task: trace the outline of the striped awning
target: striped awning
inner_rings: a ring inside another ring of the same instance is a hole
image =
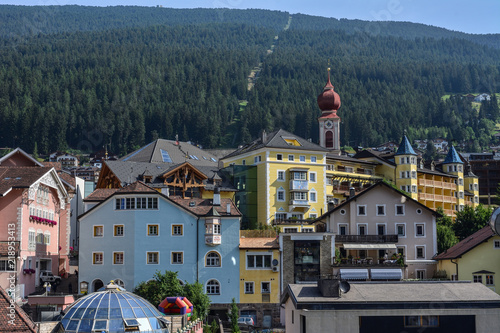
[[[396,250],[397,248],[395,244],[389,243],[374,243],[370,244],[362,243],[348,243],[350,244],[344,243],[343,246],[345,250],[376,250],[391,249]]]
[[[340,275],[341,279],[346,280],[368,280],[369,275],[368,270],[369,269],[340,269]]]
[[[371,275],[371,280],[401,280],[402,278],[402,270],[400,269],[371,269],[370,273]]]

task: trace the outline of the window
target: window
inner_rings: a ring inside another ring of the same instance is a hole
[[[278,161],[282,161],[283,159],[283,155],[282,154],[278,154],[277,153],[276,158]]]
[[[254,282],[245,282],[245,294],[254,294]]]
[[[113,252],[113,264],[118,265],[122,265],[124,262],[124,253],[122,252]]]
[[[421,213],[422,215],[422,209],[418,208],[416,211],[416,213],[420,215]]]
[[[101,252],[94,252],[93,255],[93,264],[96,265],[102,265],[103,263],[103,253]]]
[[[298,232],[298,228],[292,227],[286,227],[284,228],[283,229],[284,233],[294,233]]]
[[[404,257],[405,255],[405,247],[403,246],[398,246],[397,249],[397,253]]]
[[[421,279],[421,280],[426,278],[426,270],[416,270],[416,277],[417,279]]]
[[[159,264],[159,252],[147,252],[147,264]]]
[[[419,259],[425,259],[425,247],[423,246],[416,246],[416,258]]]
[[[486,285],[494,285],[494,275],[486,275]]]
[[[253,254],[251,255],[247,255],[247,268],[254,269],[258,269],[267,268],[271,269],[272,254]]]
[[[114,236],[119,237],[124,235],[124,226],[122,225],[114,225]]]
[[[310,227],[304,227],[300,230],[304,233],[310,233],[314,232],[314,228]]]
[[[277,180],[280,181],[285,181],[285,171],[281,170],[278,170],[277,173]]]
[[[175,236],[182,236],[183,234],[183,225],[172,225],[172,235]]]
[[[148,198],[148,209],[158,209],[158,198]]]
[[[211,295],[219,295],[220,293],[220,285],[218,281],[216,280],[211,280],[207,282],[206,289],[206,294]]]
[[[496,249],[500,249],[500,240],[494,240],[494,248]]]
[[[415,227],[415,233],[416,237],[421,237],[425,236],[425,225],[423,224],[416,224]]]
[[[437,316],[405,316],[404,326],[407,327],[439,327],[439,317]]]
[[[283,189],[279,189],[277,192],[277,200],[280,201],[285,201],[285,191]]]
[[[183,252],[172,252],[172,264],[183,264]]]
[[[340,224],[339,227],[339,235],[347,235],[347,225],[345,224]]]
[[[473,282],[478,283],[482,283],[482,275],[473,275]]]
[[[316,181],[316,172],[310,172],[309,175],[309,181],[315,183]]]
[[[385,231],[386,227],[385,229],[385,224],[377,224],[377,235],[385,235],[386,233]]]
[[[220,234],[221,232],[221,225],[219,224],[214,224],[213,227],[213,234]]]
[[[309,193],[310,199],[310,201],[315,202],[317,201],[317,193],[315,192],[311,192]]]
[[[385,216],[385,205],[378,205],[376,206],[377,208],[377,216]]]
[[[399,238],[400,237],[406,237],[405,232],[405,224],[396,224],[396,232]]]
[[[261,161],[261,156],[255,156],[254,159],[254,163],[262,162]]]
[[[36,232],[33,230],[29,230],[29,236],[28,249],[31,250],[35,250],[36,246]]]
[[[44,234],[44,239],[43,243],[46,245],[50,245],[50,233],[46,232]]]
[[[145,197],[138,197],[136,200],[136,208],[139,209],[147,209],[147,198]]]
[[[363,224],[364,225],[358,225],[358,235],[366,235],[366,230],[367,226]]]
[[[417,172],[416,171],[412,171],[411,173],[411,177],[414,179],[418,178],[417,177]]]
[[[306,178],[306,172],[299,171],[295,171],[294,173],[293,171],[293,179],[296,180],[306,180],[307,176]]]
[[[294,155],[288,155],[288,161],[294,161]]]
[[[358,216],[366,216],[366,205],[359,205],[357,206],[358,210]]]
[[[5,259],[6,260],[0,260],[0,271],[15,271],[15,263],[14,265],[11,261],[9,264],[9,260]]]
[[[307,193],[305,192],[293,192],[292,194],[293,200],[307,200]]]
[[[317,157],[315,156],[311,156],[310,161],[311,159],[311,163],[316,163],[317,161]]]
[[[261,293],[264,294],[269,294],[271,292],[270,283],[271,282],[261,282]]]
[[[148,236],[158,236],[159,234],[159,226],[155,224],[156,225],[148,225]]]
[[[315,213],[310,213],[309,216],[310,219],[316,219],[317,218],[317,214]]]
[[[398,205],[400,204],[396,205],[396,215],[399,216],[405,215],[404,206],[405,205]]]
[[[209,252],[206,257],[206,266],[209,267],[220,267],[221,265],[220,255],[216,252]]]
[[[93,231],[93,236],[96,237],[103,237],[103,226],[94,226]]]
[[[275,219],[279,221],[285,220],[287,218],[287,214],[285,213],[275,213]]]
[[[126,202],[125,205],[126,209],[135,209],[135,198],[126,198]]]
[[[306,161],[306,157],[304,155],[300,155],[299,158],[300,162],[305,162]]]

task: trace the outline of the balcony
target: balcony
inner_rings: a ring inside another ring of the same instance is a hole
[[[361,259],[346,259],[344,258],[338,263],[333,264],[334,267],[351,268],[371,267],[372,268],[392,268],[396,267],[401,268],[401,264],[394,260],[387,260],[367,258]],[[406,266],[405,262],[403,265]]]
[[[295,209],[296,208],[310,208],[310,206],[308,200],[290,200],[289,203],[289,210],[291,211]]]
[[[335,235],[335,243],[398,243],[398,235]]]
[[[308,181],[306,180],[290,180],[289,187],[290,191],[308,191]]]

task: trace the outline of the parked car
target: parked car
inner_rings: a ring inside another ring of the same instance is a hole
[[[253,326],[255,325],[254,321],[252,317],[239,317],[238,320],[238,324],[240,325]]]
[[[40,283],[43,284],[46,282],[48,282],[52,284],[60,284],[61,280],[61,277],[53,275],[54,274],[50,271],[41,271],[40,274]]]

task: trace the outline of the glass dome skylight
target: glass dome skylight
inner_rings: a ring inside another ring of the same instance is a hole
[[[153,332],[157,333],[162,332],[168,333],[168,322],[158,310],[147,301],[140,297],[127,291],[111,282],[111,283],[95,292],[81,298],[71,305],[67,310],[61,321],[63,327],[65,332],[104,332],[108,333],[129,332]]]

